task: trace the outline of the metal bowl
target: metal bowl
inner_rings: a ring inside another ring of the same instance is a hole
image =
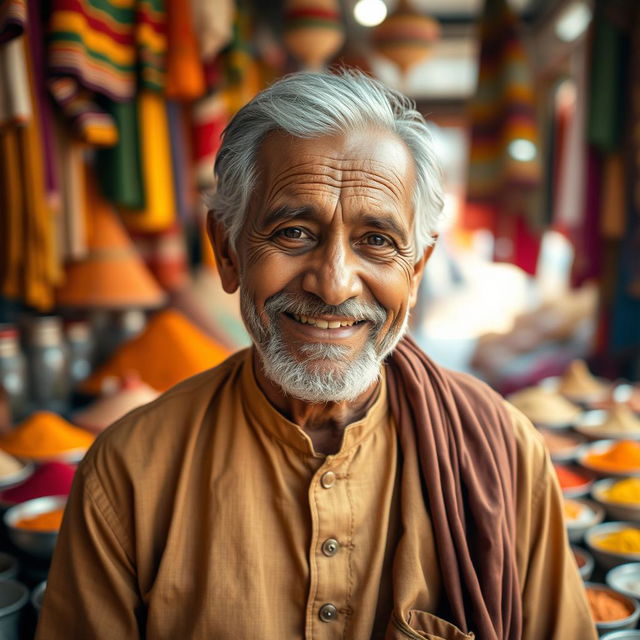
[[[596,627],[600,635],[608,631],[634,629],[640,616],[640,603],[637,599],[624,595],[609,587],[603,584],[587,582],[584,587],[596,590],[607,592],[625,604],[632,612],[629,616],[618,620],[607,622],[596,622]]]
[[[30,461],[18,460],[23,465],[21,469],[15,473],[0,477],[0,490],[8,489],[21,483],[28,479],[32,474],[36,466]]]
[[[640,640],[640,630],[624,630],[620,631],[616,631],[605,633],[604,635],[600,636],[600,640]]]
[[[577,422],[574,428],[577,432],[587,437],[591,440],[601,440],[605,439],[614,440],[640,440],[640,429],[637,431],[617,432],[613,432],[609,429],[602,429],[608,417],[608,411],[602,410],[592,410],[584,413]]]
[[[47,585],[47,581],[45,580],[37,585],[31,592],[31,603],[33,607],[39,615],[41,609]]]
[[[621,440],[607,439],[596,441],[586,446],[579,458],[578,461],[581,466],[601,476],[626,477],[640,477],[640,468],[621,471],[615,471],[594,466],[586,462],[588,456],[593,453],[598,454],[603,454]]]
[[[7,553],[0,552],[0,579],[13,579],[18,575],[19,569],[19,563],[16,557]]]
[[[630,522],[607,522],[595,526],[589,529],[585,534],[585,543],[594,557],[599,566],[605,569],[609,569],[625,563],[634,562],[640,562],[640,553],[621,553],[604,550],[597,545],[597,540],[605,535],[613,533],[627,528],[640,529],[638,524]]]
[[[590,500],[583,498],[570,498],[571,501],[578,503],[583,506],[582,512],[584,516],[577,520],[565,520],[569,540],[574,543],[581,542],[587,530],[600,523],[604,520],[605,512],[604,508],[600,505]]]
[[[19,582],[14,580],[0,580],[0,637],[4,640],[19,640],[20,636],[20,619],[22,610],[29,600],[29,591],[26,586]]]
[[[585,582],[590,579],[595,566],[595,562],[592,555],[582,548],[571,544],[571,548],[577,563],[580,575]],[[578,564],[578,558],[582,559],[582,564]]]
[[[552,391],[556,391],[572,402],[584,408],[588,407],[593,403],[606,399],[610,392],[612,384],[609,380],[598,377],[594,378],[602,385],[602,390],[591,394],[573,395],[560,392],[561,376],[554,376],[540,380],[538,384],[544,388]]]
[[[640,562],[633,562],[620,565],[610,570],[607,574],[605,580],[609,586],[619,592],[634,598],[640,598]]]
[[[53,553],[59,531],[37,531],[15,526],[18,521],[26,517],[33,517],[66,506],[67,496],[48,496],[26,501],[7,509],[3,518],[11,542],[21,550],[31,555],[43,558],[50,558]]]
[[[566,463],[571,463],[578,459],[582,454],[586,443],[586,439],[583,435],[568,432],[566,433],[561,433],[557,430],[552,430],[543,428],[539,430],[543,436],[553,462]],[[551,445],[547,437],[551,439],[557,436],[571,440],[575,443],[566,447],[554,450]]]
[[[597,503],[603,506],[607,513],[608,517],[614,520],[633,522],[640,523],[640,504],[616,502],[610,500],[605,497],[605,492],[612,487],[615,483],[620,482],[620,478],[606,478],[595,482],[591,490],[592,496]]]

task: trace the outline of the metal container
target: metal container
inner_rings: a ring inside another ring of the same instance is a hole
[[[66,327],[66,335],[68,347],[69,362],[68,366],[70,382],[71,386],[74,387],[89,376],[93,370],[95,346],[90,326],[88,322],[82,321],[75,321],[70,323]]]
[[[26,360],[20,348],[18,330],[11,325],[0,325],[0,385],[8,396],[12,422],[21,421],[28,413],[27,370]]]
[[[19,562],[14,556],[0,551],[0,580],[15,579],[19,571]]]
[[[42,531],[32,530],[16,526],[17,522],[23,518],[32,517],[65,507],[67,496],[47,496],[26,501],[7,509],[3,518],[11,542],[21,550],[33,556],[44,558],[51,558],[57,541],[58,531]]]
[[[0,580],[0,637],[3,640],[20,640],[20,620],[22,611],[29,600],[29,591],[26,586],[19,582],[14,580]]]
[[[46,590],[47,584],[46,580],[37,585],[31,592],[31,603],[33,607],[39,615],[43,602],[44,597]]]
[[[68,349],[63,337],[61,319],[53,316],[35,318],[32,320],[28,352],[30,389],[32,401],[36,409],[64,413],[68,407],[70,391],[70,383],[68,367]]]

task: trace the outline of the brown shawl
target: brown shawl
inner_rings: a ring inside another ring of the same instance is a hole
[[[519,640],[521,633],[521,602],[515,555],[515,508],[516,450],[511,421],[498,395],[482,383],[468,376],[444,370],[431,361],[411,338],[403,338],[389,360],[388,374],[390,405],[403,444],[414,441],[417,445],[426,503],[431,516],[446,599],[446,611],[450,621],[466,632],[473,631],[480,640]]]

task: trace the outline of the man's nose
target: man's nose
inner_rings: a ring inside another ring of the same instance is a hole
[[[319,297],[327,304],[336,306],[351,298],[358,296],[362,293],[362,282],[360,278],[359,262],[348,240],[340,238],[331,238],[325,246],[316,251],[316,258],[305,273],[302,282],[302,289]]]

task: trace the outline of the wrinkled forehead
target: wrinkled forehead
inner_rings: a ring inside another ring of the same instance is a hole
[[[298,194],[310,189],[340,190],[354,195],[367,193],[367,197],[389,201],[403,207],[412,200],[415,178],[414,162],[409,150],[403,141],[393,133],[379,130],[366,130],[306,139],[294,137],[279,131],[272,132],[265,137],[258,154],[258,189],[261,199],[271,199],[283,194]]]

